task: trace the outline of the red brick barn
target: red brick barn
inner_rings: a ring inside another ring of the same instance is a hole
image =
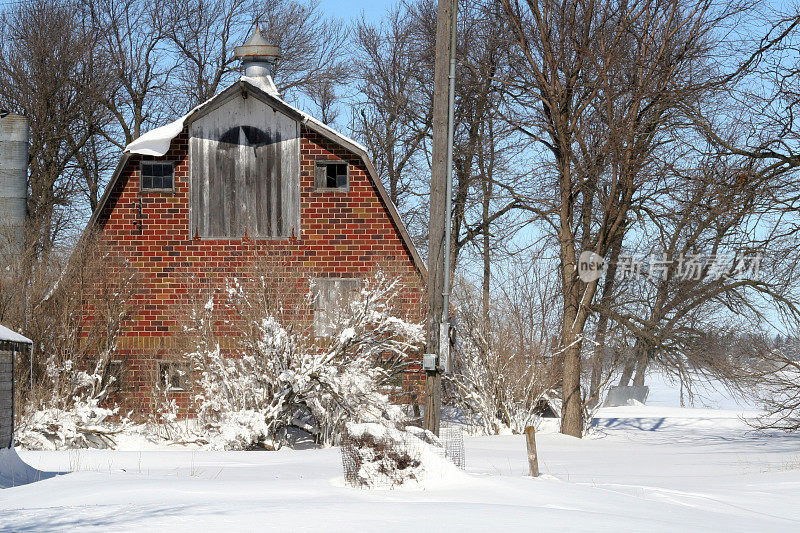
[[[410,316],[422,320],[425,269],[394,206],[390,201],[363,147],[281,100],[272,80],[272,63],[278,52],[257,33],[236,51],[246,72],[238,81],[179,120],[141,136],[127,147],[89,225],[98,229],[111,254],[125,259],[141,279],[134,319],[125,324],[114,365],[121,378],[119,397],[124,405],[144,412],[152,406],[153,390],[158,380],[174,380],[173,394],[183,403],[191,395],[174,370],[181,364],[175,345],[192,287],[224,287],[227,279],[247,277],[256,258],[278,256],[301,268],[309,285],[312,279],[332,295],[340,285],[371,274],[378,266],[403,277],[402,307]],[[417,375],[407,375],[407,383]]]

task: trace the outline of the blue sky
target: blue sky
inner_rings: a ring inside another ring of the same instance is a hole
[[[321,0],[320,7],[328,14],[345,20],[359,17],[362,12],[367,20],[375,20],[381,18],[391,7],[397,3],[397,0]]]

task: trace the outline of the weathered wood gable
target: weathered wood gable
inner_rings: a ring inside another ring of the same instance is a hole
[[[252,238],[287,238],[300,236],[300,123],[253,95],[242,91],[231,95],[193,117],[189,126],[190,182],[190,210],[192,234],[203,238],[235,238],[247,235]]]

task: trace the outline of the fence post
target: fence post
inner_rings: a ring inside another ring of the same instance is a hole
[[[533,477],[539,477],[539,472],[538,459],[535,438],[535,428],[532,426],[528,426],[524,431],[526,438],[527,449],[530,475]]]

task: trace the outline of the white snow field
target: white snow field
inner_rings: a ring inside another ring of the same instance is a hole
[[[395,490],[360,490],[343,486],[339,449],[266,452],[215,452],[178,450],[118,451],[19,452],[20,457],[41,471],[73,471],[41,481],[0,490],[0,531],[42,531],[79,529],[86,531],[241,531],[264,530],[297,531],[662,531],[800,531],[800,436],[753,433],[739,416],[756,414],[739,410],[693,409],[657,405],[601,409],[593,436],[580,440],[541,430],[537,436],[542,477],[528,478],[524,438],[518,435],[467,438],[467,472]],[[654,403],[671,403],[666,394],[656,394]]]

